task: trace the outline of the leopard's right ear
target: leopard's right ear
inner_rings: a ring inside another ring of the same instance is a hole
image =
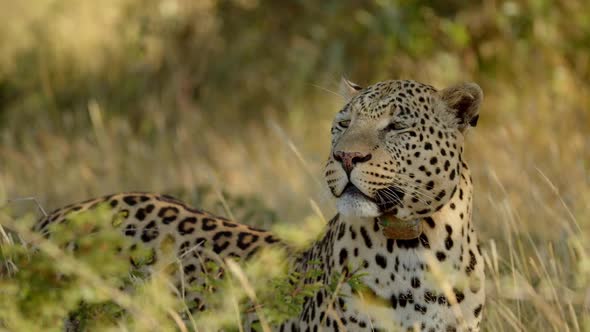
[[[355,96],[363,89],[362,87],[348,80],[343,76],[341,79],[340,88],[340,93],[346,100],[347,101],[354,97]]]

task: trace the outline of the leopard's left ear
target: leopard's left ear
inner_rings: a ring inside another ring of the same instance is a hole
[[[480,105],[483,99],[483,93],[480,87],[475,83],[470,82],[456,85],[440,91],[439,94],[444,103],[448,106],[449,110],[455,115],[458,121],[460,131],[464,132],[468,126],[476,127],[479,116],[479,111]]]
[[[340,86],[340,93],[346,100],[347,101],[349,100],[358,94],[363,88],[360,86],[348,80],[343,76],[341,79]]]

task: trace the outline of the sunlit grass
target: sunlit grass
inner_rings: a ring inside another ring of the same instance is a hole
[[[302,33],[271,39],[289,41],[276,47],[254,47],[277,27],[261,25],[230,31],[233,19],[254,15],[263,4],[240,0],[233,16],[214,12],[218,1],[112,1],[100,3],[58,0],[29,4],[0,0],[0,96],[7,96],[0,113],[0,192],[2,248],[22,240],[6,229],[16,221],[32,221],[39,213],[35,202],[14,199],[33,196],[47,210],[87,198],[115,192],[136,190],[172,193],[194,205],[257,226],[272,229],[297,247],[313,240],[336,210],[320,176],[329,148],[331,118],[342,102],[333,92],[342,73],[362,85],[389,78],[413,78],[440,88],[458,81],[477,80],[485,94],[479,126],[467,134],[466,156],[475,181],[474,221],[485,256],[488,298],[484,313],[484,331],[588,331],[590,327],[590,134],[590,95],[588,51],[586,47],[588,5],[583,1],[570,1],[554,8],[539,2],[518,1],[465,6],[452,19],[431,8],[378,1],[372,8],[345,8],[346,17],[326,21],[325,27],[309,21],[296,28]],[[137,315],[151,315],[173,328],[180,328],[168,309],[178,309],[174,298],[156,294],[166,279],[156,277],[147,285],[144,301],[162,304]],[[219,310],[195,320],[200,323],[209,317],[215,326],[237,322],[236,302],[249,295],[235,293]],[[51,262],[65,261],[64,270],[80,266],[81,262],[50,246],[43,251]],[[139,300],[108,285],[107,297],[129,309]],[[16,317],[21,331],[33,328],[11,302],[1,302]],[[23,268],[6,258],[1,265],[4,272]],[[247,281],[257,290],[256,273],[246,271]],[[403,9],[411,17],[391,29]],[[97,281],[88,292],[97,292],[107,286]],[[285,53],[251,54],[284,47]],[[25,243],[36,236],[22,229]],[[14,285],[2,291],[16,297]],[[82,274],[93,266],[73,269]],[[129,328],[150,329],[132,323]],[[93,278],[90,272],[79,278]]]

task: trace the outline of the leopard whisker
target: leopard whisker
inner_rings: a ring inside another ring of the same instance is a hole
[[[399,186],[405,187],[409,187],[418,191],[426,196],[431,196],[430,198],[434,198],[435,197],[430,195],[430,194],[420,183],[420,185],[413,181],[400,181],[400,179],[396,179],[398,180],[394,180],[394,183]]]
[[[420,187],[410,183],[402,183],[398,181],[397,181],[393,183],[395,184],[397,188],[404,190],[406,188],[407,188],[411,189],[413,193],[416,193],[428,199],[432,200],[435,198],[431,194]]]
[[[425,200],[424,199],[424,198],[428,199],[429,198],[420,193],[415,191],[413,192],[408,191],[403,188],[398,187],[398,190],[402,191],[405,194],[411,195],[411,196],[416,198],[417,199],[421,202],[428,206],[429,206],[432,204]],[[382,190],[385,192],[389,191],[390,189],[386,188],[388,189]]]
[[[387,176],[387,177],[391,176],[393,178],[393,182],[397,185],[406,186],[410,186],[426,195],[424,188],[422,188],[422,185],[418,185],[415,180],[404,174],[399,173],[395,172],[389,172]],[[432,199],[435,197],[431,197]],[[403,182],[399,181],[402,180]]]
[[[390,203],[401,204],[402,202],[400,198],[392,192],[393,193],[390,193],[386,191],[377,191],[377,196],[379,197],[380,201],[381,202],[386,203]],[[381,195],[385,195],[385,199],[383,199]]]

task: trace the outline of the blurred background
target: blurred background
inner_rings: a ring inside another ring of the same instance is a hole
[[[387,79],[413,79],[442,88],[461,81],[476,81],[486,94],[478,126],[468,134],[466,152],[475,179],[475,221],[486,257],[489,298],[484,329],[492,331],[588,331],[590,327],[590,83],[590,2],[584,0],[452,1],[378,1],[160,0],[46,0],[24,1],[0,0],[0,201],[33,195],[48,210],[79,200],[114,192],[135,190],[170,193],[202,208],[270,229],[277,224],[303,225],[315,231],[336,211],[320,174],[329,149],[331,119],[344,102],[337,92],[341,75],[363,86]],[[34,211],[36,207],[20,202],[15,210]]]

